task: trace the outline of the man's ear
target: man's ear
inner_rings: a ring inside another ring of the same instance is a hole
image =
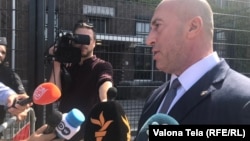
[[[203,22],[201,18],[201,17],[198,16],[194,18],[189,21],[188,26],[188,33],[187,37],[190,39],[195,38],[193,37],[199,36],[199,34],[201,31],[202,25],[203,27]]]

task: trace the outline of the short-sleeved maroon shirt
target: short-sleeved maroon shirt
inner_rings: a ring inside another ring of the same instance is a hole
[[[63,90],[62,95],[59,106],[59,110],[64,113],[68,112],[74,108],[80,109],[86,118],[89,115],[90,111],[94,105],[100,102],[99,95],[99,88],[105,81],[109,81],[113,82],[113,70],[112,65],[108,62],[98,58],[94,55],[94,56],[84,61],[82,65],[74,65],[67,69],[71,77],[71,82],[62,84],[62,87],[67,87],[67,90]]]

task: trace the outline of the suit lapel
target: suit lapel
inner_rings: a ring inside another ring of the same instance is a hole
[[[151,116],[152,115],[156,113],[165,95],[166,89],[168,89],[169,82],[170,81],[166,82],[153,92],[153,93],[158,95],[153,96],[149,97],[152,98],[147,101],[149,101],[148,104],[149,104],[146,109],[144,110],[147,114]]]
[[[159,106],[160,106],[162,100],[165,95],[164,94],[165,91],[167,86],[169,83],[170,82],[166,82],[153,91],[152,95],[150,95],[146,101],[146,102],[143,108],[142,113],[143,116],[141,116],[138,124],[138,128],[140,129],[143,125],[152,115],[156,114],[157,111]]]
[[[177,121],[181,123],[182,120],[196,107],[204,100],[209,97],[212,93],[218,89],[223,82],[224,78],[225,80],[226,73],[229,68],[229,67],[225,61],[223,60],[211,70],[208,72],[191,87],[177,102],[173,107],[169,114],[170,115],[174,117]]]

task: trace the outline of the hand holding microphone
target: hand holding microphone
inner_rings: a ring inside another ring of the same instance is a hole
[[[81,111],[75,108],[68,113],[66,113],[62,114],[61,112],[57,111],[53,111],[51,116],[48,117],[47,122],[48,127],[44,130],[43,134],[49,134],[54,132],[57,134],[57,138],[70,140],[80,129],[81,124],[85,121],[85,117]]]
[[[108,89],[107,94],[108,101],[112,101],[115,100],[115,99],[117,95],[117,89],[114,87],[112,87]]]
[[[57,127],[62,120],[62,113],[60,111],[54,110],[53,110],[51,115],[49,116],[47,116],[47,122],[48,126],[47,127],[44,131],[43,133],[45,134],[49,134],[55,132],[56,125]]]
[[[8,107],[8,111],[17,117],[18,120],[24,120],[27,115],[27,111],[24,109],[26,109],[31,106],[32,106],[33,103],[40,105],[45,105],[50,104],[54,102],[60,98],[61,94],[61,92],[59,88],[53,83],[47,82],[48,83],[43,83],[38,86],[35,90],[32,97],[28,97],[27,95],[17,95],[14,101],[10,107]]]
[[[31,97],[24,99],[20,100],[16,100],[13,104],[12,107],[15,107],[15,104],[18,104],[22,106],[26,105],[26,104],[34,102],[35,104],[40,105],[45,105],[50,104],[54,102],[60,98],[61,96],[61,92],[59,88],[53,83],[49,82],[45,82],[45,83],[40,84],[35,90],[32,97]]]
[[[47,126],[49,125],[45,124],[42,126],[34,132],[33,132],[29,138],[25,140],[21,140],[24,141],[63,141],[65,140],[61,139],[56,138],[56,134],[55,133],[45,134],[44,135],[44,130],[45,130],[49,127]]]
[[[17,120],[20,121],[24,120],[27,117],[28,113],[28,108],[32,106],[33,104],[34,103],[29,103],[25,105],[21,106],[23,105],[16,104],[15,107],[12,107],[12,106],[16,99],[23,99],[28,98],[28,95],[24,94],[13,94],[9,96],[8,99],[8,106],[11,106],[7,108],[9,109],[7,109],[10,114],[11,112],[11,115],[16,116]]]

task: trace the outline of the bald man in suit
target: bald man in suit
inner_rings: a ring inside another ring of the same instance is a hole
[[[176,119],[181,124],[250,124],[250,79],[244,75],[230,68],[225,59],[218,56],[217,52],[213,50],[213,46],[214,26],[212,9],[206,0],[162,0],[156,8],[153,16],[151,20],[151,30],[147,39],[147,44],[152,46],[153,59],[156,61],[156,67],[167,74],[171,74],[171,79],[155,90],[153,92],[146,101],[139,121],[138,131],[149,117],[159,112],[163,104],[163,100],[172,82],[177,77],[181,85],[177,88],[177,92],[168,110],[164,113],[169,115]]]

